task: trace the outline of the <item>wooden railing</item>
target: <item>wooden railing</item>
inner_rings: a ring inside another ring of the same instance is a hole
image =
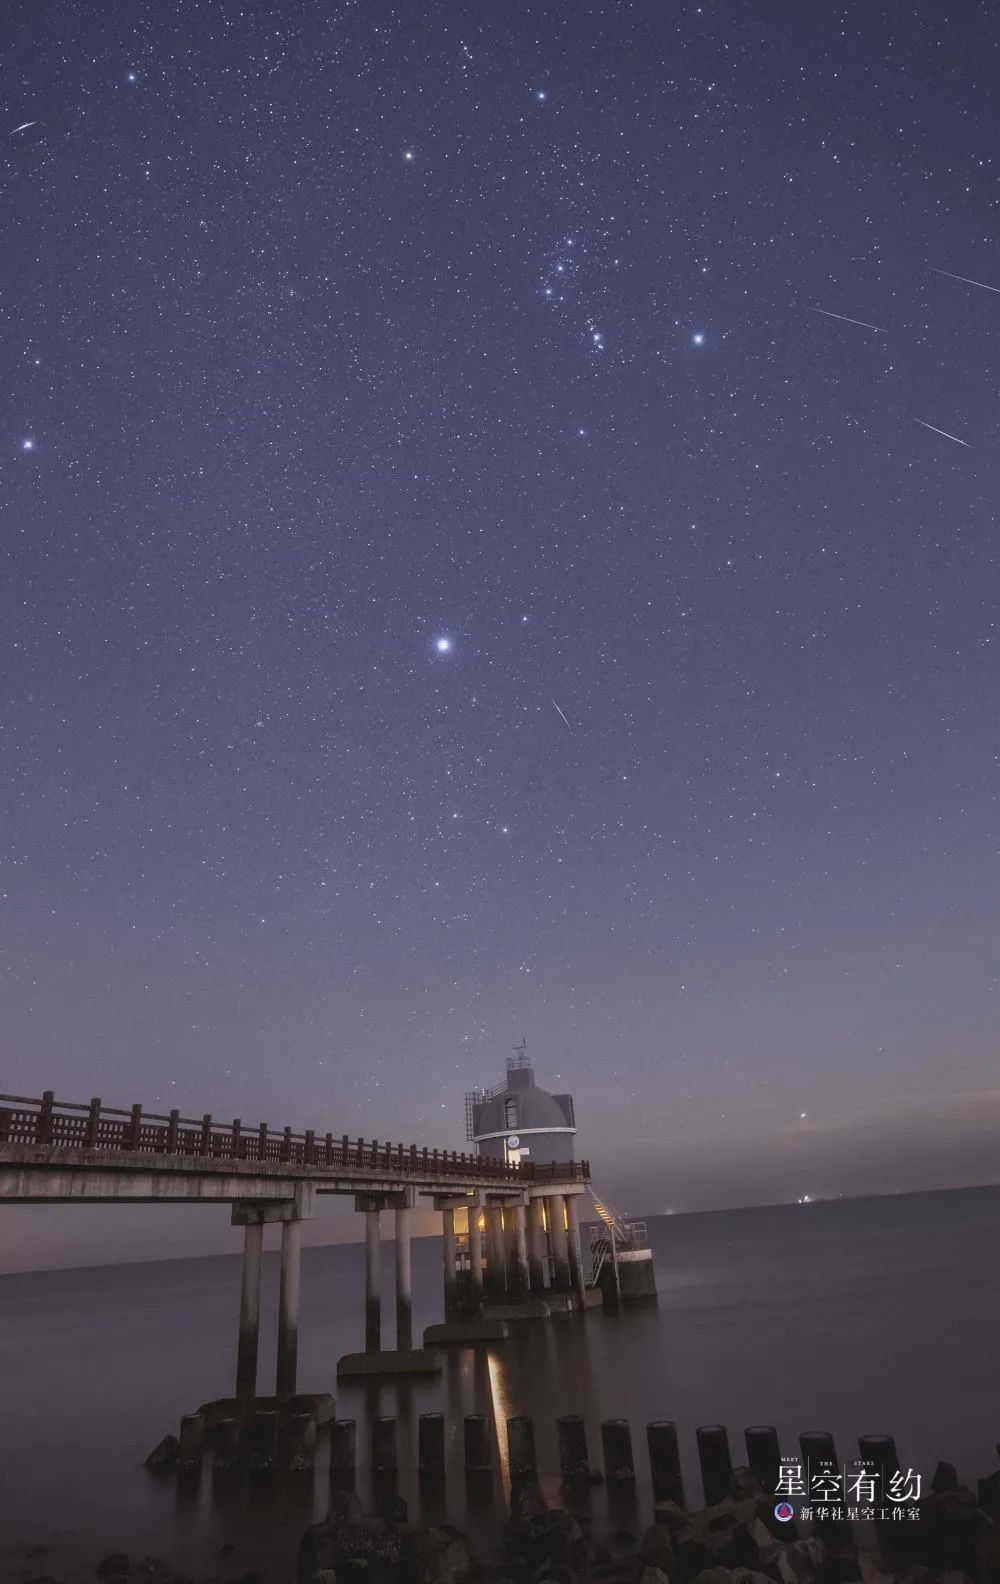
[[[588,1161],[546,1165],[526,1163],[515,1166],[470,1154],[323,1133],[245,1126],[239,1119],[222,1124],[207,1114],[200,1119],[182,1118],[176,1109],[167,1115],[145,1112],[140,1104],[125,1110],[104,1106],[99,1097],[85,1104],[56,1101],[53,1091],[46,1091],[40,1100],[0,1094],[0,1145],[51,1146],[98,1152],[124,1152],[175,1157],[289,1164],[312,1168],[386,1172],[396,1177],[443,1176],[489,1181],[586,1180],[590,1174]]]

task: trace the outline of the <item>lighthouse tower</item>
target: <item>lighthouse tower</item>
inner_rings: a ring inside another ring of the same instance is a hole
[[[491,1089],[472,1091],[466,1095],[467,1137],[474,1142],[479,1156],[508,1163],[563,1164],[573,1160],[576,1127],[573,1098],[567,1094],[552,1094],[538,1086],[522,1040],[508,1059],[505,1081]]]

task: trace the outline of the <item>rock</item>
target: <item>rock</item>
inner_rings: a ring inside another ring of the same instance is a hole
[[[646,1529],[641,1542],[639,1559],[640,1567],[662,1571],[668,1578],[675,1565],[675,1555],[673,1538],[669,1529],[664,1526],[657,1524]]]
[[[413,1530],[403,1538],[400,1555],[401,1575],[414,1584],[457,1584],[468,1576],[471,1566],[471,1559],[467,1544],[461,1535],[436,1528]]]
[[[337,1493],[331,1507],[329,1516],[330,1521],[343,1523],[350,1522],[363,1522],[366,1516],[361,1501],[354,1491],[344,1490]]]
[[[570,1564],[582,1560],[584,1549],[584,1537],[579,1523],[572,1514],[560,1508],[510,1520],[504,1528],[504,1548],[532,1571],[545,1562],[566,1562]]]
[[[643,1568],[640,1578],[640,1584],[669,1584],[669,1577],[659,1566],[648,1565]]]
[[[135,1570],[144,1575],[148,1581],[170,1574],[172,1570],[167,1562],[160,1558],[152,1556],[147,1556],[139,1561]]]
[[[668,1528],[673,1534],[688,1528],[691,1523],[691,1518],[684,1508],[674,1501],[660,1501],[654,1505],[654,1521],[656,1525]]]
[[[576,1575],[573,1570],[565,1564],[555,1563],[543,1563],[532,1577],[539,1584],[577,1584]]]
[[[375,1584],[394,1579],[402,1545],[400,1531],[377,1519],[341,1520],[332,1518],[307,1528],[300,1543],[296,1575],[301,1584],[312,1584],[318,1574],[330,1571],[336,1573],[338,1584],[348,1584],[352,1580]]]
[[[957,1470],[954,1465],[944,1462],[938,1462],[931,1480],[931,1492],[937,1493],[956,1488],[959,1484]]]
[[[145,1467],[157,1472],[173,1472],[177,1466],[179,1451],[179,1442],[176,1436],[170,1434],[163,1437],[145,1460]]]
[[[99,1578],[120,1578],[128,1575],[132,1569],[129,1557],[123,1553],[111,1553],[97,1565],[96,1573]]]
[[[977,1487],[978,1505],[983,1510],[994,1520],[1000,1517],[1000,1472],[997,1472],[984,1479],[979,1479]]]
[[[738,1466],[732,1470],[729,1486],[729,1495],[732,1500],[739,1502],[749,1499],[755,1502],[764,1494],[761,1484],[755,1473],[747,1466]]]

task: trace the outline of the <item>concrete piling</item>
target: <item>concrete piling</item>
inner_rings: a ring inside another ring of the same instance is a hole
[[[445,1320],[451,1319],[457,1312],[459,1307],[457,1267],[457,1250],[454,1207],[447,1207],[442,1209],[444,1276]]]
[[[276,1461],[277,1449],[278,1415],[276,1409],[259,1409],[254,1413],[247,1437],[250,1468],[259,1472],[273,1468]]]
[[[585,1422],[580,1415],[565,1415],[557,1419],[557,1436],[562,1480],[564,1487],[571,1488],[589,1483],[590,1471]]]
[[[774,1426],[752,1426],[746,1428],[744,1434],[749,1467],[759,1481],[764,1492],[771,1495],[775,1492],[778,1484],[781,1458],[779,1436]]]
[[[705,1501],[708,1506],[724,1499],[728,1494],[732,1468],[727,1430],[723,1425],[709,1425],[697,1427],[696,1435]]]
[[[605,1480],[610,1485],[626,1485],[635,1483],[635,1472],[631,1433],[628,1421],[624,1419],[602,1420],[601,1431]]]
[[[182,1416],[180,1427],[177,1460],[178,1471],[189,1473],[200,1468],[205,1440],[206,1421],[203,1413],[198,1412]]]
[[[480,1208],[478,1203],[471,1203],[468,1210],[468,1234],[470,1267],[469,1280],[470,1311],[477,1316],[482,1308],[484,1293],[483,1233],[479,1224]]]
[[[394,1416],[378,1416],[371,1421],[371,1464],[373,1476],[395,1476],[398,1466],[396,1420]]]
[[[330,1474],[331,1482],[338,1485],[349,1485],[354,1483],[356,1465],[356,1422],[352,1419],[333,1419],[330,1424]]]
[[[508,1459],[509,1475],[512,1483],[516,1481],[537,1481],[538,1473],[533,1420],[525,1415],[508,1418],[507,1425]]]
[[[484,1288],[487,1298],[502,1301],[506,1294],[506,1276],[504,1254],[503,1225],[501,1205],[494,1203],[487,1203],[485,1210],[486,1234],[486,1261],[484,1275]]]
[[[419,1414],[418,1423],[418,1472],[421,1479],[433,1483],[443,1482],[445,1477],[445,1426],[444,1415],[438,1411]]]
[[[411,1213],[408,1207],[395,1208],[396,1331],[396,1348],[399,1353],[410,1353],[413,1347],[412,1333],[411,1235]]]
[[[547,1197],[547,1215],[553,1260],[553,1284],[556,1291],[568,1294],[574,1290],[574,1280],[570,1263],[569,1238],[566,1222],[565,1200],[563,1194],[554,1194]]]
[[[212,1446],[213,1474],[218,1475],[227,1475],[237,1471],[241,1462],[241,1442],[239,1421],[234,1417],[225,1417],[217,1421],[213,1427],[211,1438]]]
[[[260,1277],[263,1242],[263,1224],[258,1221],[248,1221],[244,1229],[244,1244],[242,1272],[237,1366],[236,1397],[241,1402],[251,1402],[256,1395],[260,1310]]]
[[[466,1475],[481,1479],[492,1474],[493,1463],[490,1424],[489,1420],[485,1415],[477,1414],[465,1415],[464,1424],[464,1463]]]
[[[527,1243],[529,1270],[529,1282],[531,1293],[539,1296],[545,1293],[545,1237],[543,1200],[539,1196],[529,1201],[527,1213]]]
[[[285,1426],[285,1455],[289,1468],[300,1471],[312,1470],[315,1459],[316,1435],[316,1422],[313,1414],[307,1411],[293,1413],[288,1416]]]
[[[291,1219],[282,1224],[276,1389],[277,1395],[281,1400],[294,1396],[296,1389],[300,1286],[300,1272],[302,1220]]]
[[[370,1353],[381,1351],[381,1248],[380,1211],[376,1208],[366,1208],[365,1212],[366,1232],[365,1289],[365,1350]]]
[[[524,1205],[518,1204],[506,1207],[505,1214],[508,1224],[507,1257],[508,1295],[514,1298],[526,1298],[530,1290],[530,1273],[527,1240],[525,1210]]]
[[[682,1507],[686,1505],[676,1425],[672,1421],[654,1421],[647,1424],[647,1440],[654,1498],[658,1501],[671,1501]]]

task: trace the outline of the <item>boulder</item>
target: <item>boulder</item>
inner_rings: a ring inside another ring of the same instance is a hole
[[[655,1524],[665,1527],[673,1533],[683,1530],[691,1525],[692,1519],[684,1507],[671,1500],[663,1500],[655,1503],[653,1516]]]
[[[582,1560],[585,1547],[583,1532],[578,1521],[572,1514],[561,1509],[510,1519],[504,1530],[504,1545],[507,1552],[533,1572],[544,1563],[564,1562],[572,1565]]]
[[[645,1530],[640,1547],[639,1563],[642,1568],[656,1569],[669,1576],[675,1565],[675,1555],[673,1538],[669,1529],[662,1525],[656,1524]]]
[[[640,1577],[640,1584],[669,1584],[669,1575],[656,1565],[648,1565],[643,1568]]]
[[[737,1466],[732,1471],[729,1484],[729,1496],[733,1501],[738,1502],[749,1500],[756,1502],[765,1494],[757,1476],[748,1466]]]
[[[111,1553],[98,1563],[96,1571],[98,1578],[105,1579],[112,1579],[126,1577],[131,1571],[131,1563],[129,1557],[124,1553]]]
[[[401,1531],[377,1519],[356,1519],[343,1521],[332,1518],[307,1528],[300,1543],[297,1567],[298,1584],[318,1584],[318,1574],[334,1571],[338,1584],[362,1584],[381,1584],[394,1578],[401,1551]]]
[[[145,1460],[145,1467],[157,1472],[172,1472],[176,1470],[179,1453],[179,1442],[176,1436],[169,1434],[162,1438]]]
[[[470,1573],[471,1559],[465,1539],[459,1533],[438,1528],[412,1530],[403,1537],[400,1554],[401,1576],[411,1584],[458,1584]]]

